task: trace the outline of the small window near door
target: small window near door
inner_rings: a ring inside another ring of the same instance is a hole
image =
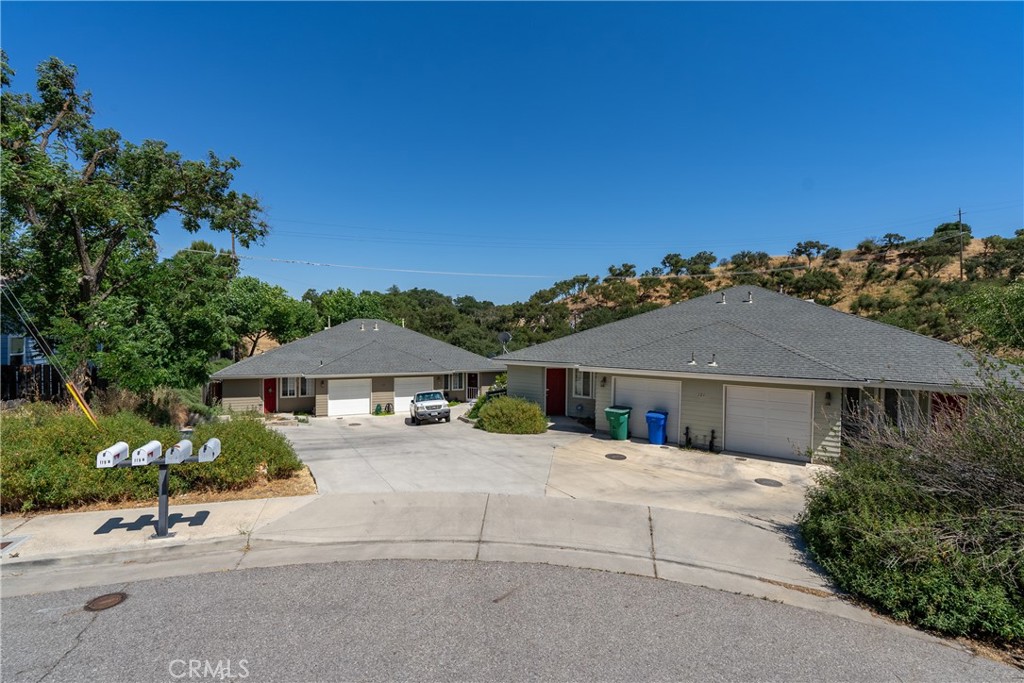
[[[464,373],[453,373],[449,375],[445,375],[444,386],[444,390],[462,390],[464,387]]]
[[[574,375],[573,396],[577,398],[593,398],[593,373],[585,371],[575,370]]]
[[[297,385],[296,378],[292,377],[284,377],[280,379],[281,388],[280,386],[279,396],[283,398],[291,397],[295,397]]]
[[[300,387],[299,395],[303,397],[313,396],[315,392],[315,380],[311,378],[301,377],[299,381],[299,389]]]

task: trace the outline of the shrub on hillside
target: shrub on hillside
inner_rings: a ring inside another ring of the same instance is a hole
[[[547,428],[547,421],[543,413],[537,404],[518,397],[503,396],[488,400],[479,412],[478,425],[487,432],[510,434],[536,434],[543,433]]]
[[[165,449],[182,438],[174,429],[153,426],[137,415],[126,413],[99,417],[100,432],[82,415],[36,404],[4,415],[3,426],[3,456],[0,460],[0,508],[5,512],[59,509],[97,502],[117,503],[151,499],[156,496],[158,467],[123,468],[96,470],[95,463],[96,453],[117,441],[125,441],[134,449],[153,439],[159,440]],[[222,455],[215,463],[172,466],[169,483],[171,495],[192,491],[240,489],[264,479],[285,478],[302,467],[301,463],[285,439],[256,420],[241,419],[225,423],[211,423],[196,429],[193,441],[197,448],[209,438],[216,437],[222,441]]]
[[[1024,393],[1007,383],[991,378],[987,390],[966,400],[962,410],[948,410],[937,416],[933,426],[904,434],[892,427],[865,425],[866,433],[837,463],[835,472],[822,476],[808,494],[807,508],[798,522],[813,555],[840,587],[901,620],[951,635],[968,635],[1014,642],[1024,639],[1024,482]]]

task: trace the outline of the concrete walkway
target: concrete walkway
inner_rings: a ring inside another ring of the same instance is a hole
[[[3,522],[4,538],[28,537],[2,560],[0,589],[4,597],[153,578],[295,564],[376,559],[426,559],[542,563],[655,577],[765,598],[869,623],[880,621],[834,596],[822,576],[806,563],[790,528],[772,523],[638,505],[544,497],[462,493],[379,493],[371,494],[340,494],[171,507],[187,519],[173,526],[175,537],[152,539],[152,528],[116,528],[98,536],[95,531],[119,522],[130,522],[156,511],[143,509],[41,516],[25,521],[9,518]],[[188,526],[187,520],[206,510],[208,514],[201,526]]]

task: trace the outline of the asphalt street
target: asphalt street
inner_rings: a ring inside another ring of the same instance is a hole
[[[604,572],[531,564],[383,560],[266,568],[147,581],[2,599],[2,658],[0,672],[4,681],[172,681],[176,680],[319,681],[463,680],[486,681],[552,680],[821,681],[967,681],[1024,680],[1024,672],[970,654],[959,647],[904,628],[865,624],[764,600],[670,582]],[[126,591],[128,600],[103,612],[84,611],[84,603],[108,591]]]

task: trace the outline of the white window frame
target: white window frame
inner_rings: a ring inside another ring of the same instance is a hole
[[[13,335],[8,337],[8,362],[12,365],[22,365],[26,364],[26,349],[27,345],[24,336],[19,336]],[[15,350],[14,346],[15,342],[20,342],[20,350]],[[16,356],[20,356],[20,362],[16,363],[14,361]]]
[[[301,377],[300,376],[298,384],[298,397],[309,397],[315,395],[315,378]]]
[[[589,371],[582,371],[575,368],[573,379],[573,391],[572,396],[575,398],[581,398],[590,399],[594,398],[594,373]]]
[[[279,381],[278,398],[296,398],[298,389],[297,382],[295,377],[280,377]]]
[[[445,375],[444,384],[444,391],[462,391],[465,387],[465,373],[457,372]]]

